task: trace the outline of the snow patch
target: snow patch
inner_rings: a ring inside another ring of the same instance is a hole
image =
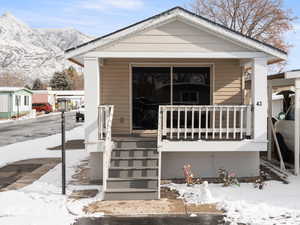
[[[290,184],[283,184],[282,182],[274,181],[269,181],[263,190],[261,190],[254,188],[252,183],[241,183],[240,187],[235,186],[223,187],[222,184],[209,184],[209,188],[213,200],[207,203],[216,203],[219,209],[224,210],[227,217],[226,219],[233,225],[240,223],[252,225],[277,225],[281,224],[298,225],[300,224],[300,204],[299,197],[300,177],[291,176],[290,180]],[[162,185],[168,187],[172,190],[176,190],[185,201],[190,204],[202,204],[207,202],[203,201],[202,186],[197,184],[189,187],[185,184],[172,184]]]

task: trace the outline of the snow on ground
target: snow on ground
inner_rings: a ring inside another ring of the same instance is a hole
[[[292,176],[290,179],[290,184],[286,184],[276,181],[272,181],[268,182],[264,189],[260,190],[256,188],[250,183],[242,183],[240,187],[236,186],[227,187],[223,187],[222,184],[209,184],[209,189],[213,198],[209,203],[217,203],[219,208],[224,209],[228,218],[232,225],[236,224],[238,222],[253,225],[275,225],[279,224],[298,225],[300,224],[300,178]],[[199,185],[188,187],[184,184],[169,184],[165,186],[178,191],[181,197],[185,199],[188,203],[192,203],[199,204],[204,203],[201,191],[204,188]]]
[[[16,191],[12,191],[0,192],[0,225],[54,225],[70,225],[79,216],[84,216],[82,212],[82,207],[87,204],[93,201],[102,199],[101,190],[101,186],[88,186],[88,188],[99,189],[100,193],[95,198],[78,201],[68,201],[66,196],[61,195],[61,164],[58,164],[55,168],[51,170],[34,183],[26,187]],[[48,147],[56,146],[60,144],[60,134],[47,137],[14,144],[2,147],[0,149],[1,156],[0,161],[0,167],[15,161],[34,158],[55,157],[60,157],[61,153],[60,151],[47,150]],[[83,150],[66,151],[66,167],[67,183],[71,180],[71,176],[73,175],[77,165],[83,160],[88,157],[88,153]],[[66,133],[66,140],[83,139],[83,126],[74,129]],[[69,194],[76,189],[86,189],[86,186],[75,186],[67,185],[67,193]]]

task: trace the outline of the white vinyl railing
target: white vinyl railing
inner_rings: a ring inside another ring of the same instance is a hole
[[[251,136],[252,129],[251,106],[249,105],[200,105],[190,106],[168,105],[166,106],[160,106],[159,109],[158,134],[158,141],[162,141],[163,139],[172,140],[240,140]]]
[[[103,161],[103,191],[105,191],[107,187],[107,181],[109,170],[111,158],[111,152],[113,148],[113,144],[111,140],[112,138],[111,130],[114,110],[114,106],[110,105],[100,105],[102,106],[98,106],[98,139],[103,142],[104,142]]]
[[[111,139],[111,128],[113,116],[114,108],[114,106],[110,105],[100,105],[102,106],[98,106],[98,139],[101,140],[106,140],[110,141]]]

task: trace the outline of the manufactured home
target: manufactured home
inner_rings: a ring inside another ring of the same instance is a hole
[[[29,90],[25,88],[19,87],[0,87],[0,118],[8,119],[9,118],[25,115],[31,112],[32,108],[32,92]]]
[[[85,128],[85,146],[90,155],[91,179],[102,179],[105,199],[151,199],[160,197],[160,183],[162,179],[183,178],[183,165],[191,164],[194,175],[204,177],[216,177],[218,168],[224,168],[236,172],[241,178],[259,175],[259,153],[267,150],[267,65],[287,59],[287,54],[281,50],[246,36],[179,7],[164,12],[66,51],[66,58],[84,67],[86,115]],[[250,69],[252,82],[251,90],[252,100],[251,104],[244,104],[244,75]]]

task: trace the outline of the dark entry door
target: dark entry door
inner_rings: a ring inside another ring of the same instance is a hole
[[[157,129],[158,119],[158,109],[159,105],[166,105],[170,104],[170,97],[171,91],[170,86],[171,80],[170,71],[170,67],[132,67],[132,77],[133,83],[132,87],[133,101],[132,105],[133,105],[132,113],[133,119],[133,129],[138,130],[150,130]]]

